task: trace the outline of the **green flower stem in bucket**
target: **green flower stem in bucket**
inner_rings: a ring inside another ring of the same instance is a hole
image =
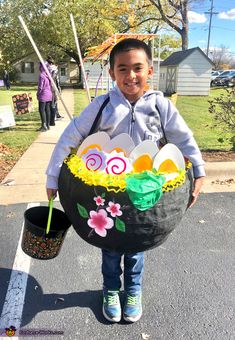
[[[47,224],[46,233],[47,234],[49,233],[50,229],[52,215],[53,205],[53,198],[50,198],[49,203],[49,211]]]
[[[53,201],[51,200],[47,206],[38,206],[32,207],[26,210],[24,214],[24,227],[21,246],[23,251],[28,255],[34,258],[42,260],[52,259],[58,255],[62,246],[65,237],[69,227],[71,226],[71,222],[63,211],[53,207]],[[54,212],[52,214],[52,207]]]

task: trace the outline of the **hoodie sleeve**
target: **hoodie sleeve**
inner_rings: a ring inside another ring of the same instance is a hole
[[[43,77],[40,76],[38,82],[37,98],[39,101],[42,92],[44,88],[44,82],[45,82],[43,78]]]
[[[193,163],[194,178],[205,176],[205,171],[204,166],[205,162],[203,161],[201,153],[195,140],[193,136],[193,132],[189,128],[185,121],[171,101],[166,98],[158,96],[157,105],[161,113],[161,118],[166,137],[168,141],[176,145],[187,158]]]
[[[77,148],[79,145],[87,136],[98,112],[100,107],[100,97],[98,97],[81,113],[79,117],[75,117],[70,123],[67,127],[62,134],[55,147],[50,160],[46,171],[47,179],[46,188],[57,189],[58,187],[58,179],[62,165],[64,160],[71,152],[71,148]]]

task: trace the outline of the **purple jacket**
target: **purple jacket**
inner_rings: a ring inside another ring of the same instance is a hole
[[[50,80],[47,75],[45,71],[42,66],[40,66],[40,70],[41,72],[39,77],[38,86],[37,97],[38,101],[43,102],[48,102],[52,101],[52,92]]]

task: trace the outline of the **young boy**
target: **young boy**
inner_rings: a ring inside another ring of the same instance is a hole
[[[117,86],[107,94],[96,98],[81,114],[79,118],[74,118],[62,135],[56,146],[47,170],[47,192],[48,198],[56,196],[58,178],[63,160],[70,152],[71,148],[77,147],[88,134],[99,110],[105,100],[109,97],[109,101],[104,108],[96,130],[107,132],[111,138],[123,132],[130,134],[136,146],[145,139],[150,139],[160,145],[164,137],[170,142],[178,146],[184,155],[192,161],[195,178],[191,206],[195,203],[201,188],[205,174],[204,165],[201,154],[190,130],[171,102],[162,96],[161,92],[150,90],[145,92],[148,78],[152,77],[153,73],[151,50],[145,43],[136,39],[125,39],[115,45],[110,54],[110,76]],[[121,286],[121,258],[124,257],[124,282],[125,300],[123,310],[123,318],[129,322],[135,322],[140,319],[142,312],[141,296],[144,259],[144,253],[120,253],[112,251],[102,250],[103,298],[103,314],[108,321],[115,322],[120,322],[122,314],[119,293]]]

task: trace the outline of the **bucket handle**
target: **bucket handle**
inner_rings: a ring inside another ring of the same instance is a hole
[[[50,198],[48,205],[49,207],[48,221],[47,222],[46,234],[48,234],[50,230],[51,220],[52,216],[53,202],[53,198]]]

